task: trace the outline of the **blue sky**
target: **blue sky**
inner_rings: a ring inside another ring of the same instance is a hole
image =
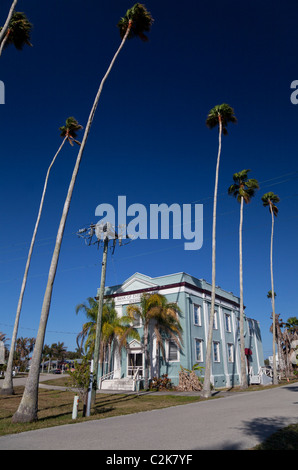
[[[239,204],[226,194],[234,173],[247,168],[260,183],[260,189],[252,202],[245,207],[243,239],[244,269],[244,299],[247,315],[260,321],[265,358],[272,352],[272,340],[269,332],[271,306],[266,294],[270,288],[269,251],[271,223],[269,211],[262,206],[261,195],[271,190],[280,196],[279,214],[275,224],[274,271],[277,313],[284,319],[298,315],[296,303],[297,273],[297,183],[298,179],[297,140],[298,105],[291,104],[291,81],[298,79],[297,60],[297,3],[293,1],[207,2],[189,1],[184,9],[181,2],[149,0],[145,3],[155,19],[148,44],[136,38],[126,43],[104,87],[83,157],[67,222],[54,289],[45,343],[64,342],[70,351],[76,348],[76,338],[85,320],[84,314],[75,315],[75,306],[95,294],[100,282],[101,252],[94,246],[87,247],[76,235],[77,230],[96,221],[95,210],[101,202],[116,205],[118,195],[127,195],[127,204],[174,203],[202,203],[204,207],[204,239],[202,249],[195,251],[184,251],[184,240],[137,240],[108,254],[107,286],[121,283],[137,271],[153,277],[182,271],[211,282],[211,256],[212,202],[218,139],[217,130],[209,130],[204,123],[212,106],[226,102],[234,108],[239,123],[229,126],[229,135],[223,139],[219,184],[217,235],[217,285],[239,296],[238,263]],[[120,41],[116,24],[132,4],[122,0],[107,2],[73,0],[71,7],[65,0],[45,2],[19,0],[17,11],[25,11],[33,25],[32,48],[27,47],[21,52],[7,47],[0,60],[0,78],[5,84],[5,105],[0,106],[1,132],[1,199],[0,290],[1,300],[0,331],[11,337],[20,288],[47,168],[61,141],[58,129],[68,116],[74,116],[84,127],[99,84]],[[19,336],[36,336],[51,257],[64,202],[78,148],[64,147],[52,170],[28,280],[19,327]],[[11,1],[3,0],[0,10],[1,25],[5,20]]]

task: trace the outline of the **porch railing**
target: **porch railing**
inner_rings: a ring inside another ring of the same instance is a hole
[[[99,387],[97,388],[101,389],[102,382],[105,380],[111,380],[113,379],[116,372],[120,371],[120,369],[115,369],[117,370],[114,370],[100,377],[99,382]]]
[[[143,367],[141,366],[128,366],[128,376],[133,378],[136,373],[137,372],[141,379],[142,376],[143,378]]]

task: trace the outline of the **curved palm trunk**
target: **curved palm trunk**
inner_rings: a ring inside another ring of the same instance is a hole
[[[239,234],[239,268],[240,290],[240,352],[241,374],[241,388],[244,389],[248,387],[246,370],[245,355],[244,329],[244,315],[243,292],[243,267],[242,244],[242,238],[243,216],[243,197],[241,197],[240,213]]]
[[[275,312],[275,299],[274,290],[273,267],[273,246],[274,224],[274,216],[271,204],[270,205],[270,209],[272,220],[271,236],[270,257],[270,263],[271,281],[272,303],[273,328],[273,343],[272,347],[273,353],[273,384],[278,384],[277,372],[276,359],[276,329],[275,325],[276,321]]]
[[[11,6],[5,23],[0,33],[0,45],[4,39],[7,30],[16,5],[18,0],[13,0],[13,2]]]
[[[35,346],[32,358],[32,363],[22,399],[18,409],[12,418],[13,422],[31,422],[37,420],[38,392],[38,387],[41,358],[46,328],[51,302],[53,286],[55,278],[65,226],[75,183],[82,157],[94,116],[104,84],[109,74],[118,55],[123,47],[131,28],[131,22],[116,53],[113,58],[107,71],[101,82],[90,113],[74,169],[66,198],[60,223],[58,230],[55,246],[49,271],[48,279],[41,314],[40,323]]]
[[[29,250],[22,283],[21,288],[17,309],[13,332],[11,341],[11,345],[10,350],[4,382],[1,390],[1,394],[12,394],[14,393],[12,376],[13,360],[18,329],[20,315],[22,307],[23,299],[27,281],[28,273],[31,261],[32,254],[43,207],[45,195],[47,187],[50,171],[67,138],[66,136],[63,141],[53,159],[47,171],[42,195],[37,218]]]
[[[216,276],[216,213],[217,199],[218,183],[219,167],[221,151],[222,123],[220,115],[219,116],[219,141],[217,163],[216,168],[215,185],[214,192],[213,215],[212,244],[212,284],[211,303],[207,344],[206,355],[204,381],[202,393],[203,397],[207,398],[211,396],[211,360],[212,346],[213,326],[215,310],[215,298]]]
[[[7,42],[10,32],[10,29],[8,29],[6,34],[0,45],[0,56],[1,56],[6,42]]]

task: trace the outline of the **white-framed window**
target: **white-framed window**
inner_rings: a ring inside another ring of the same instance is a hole
[[[220,347],[219,349],[220,343],[216,341],[214,342],[213,343],[213,361],[216,362],[220,362]]]
[[[177,345],[174,340],[169,340],[165,343],[167,344],[166,353],[167,362],[179,362],[179,350]]]
[[[218,328],[218,312],[216,308],[214,312],[213,328],[213,329],[217,330]]]
[[[230,343],[227,344],[228,361],[230,363],[234,363],[234,344]]]
[[[201,306],[199,305],[194,304],[193,311],[194,325],[201,326]]]
[[[227,332],[231,332],[232,331],[231,326],[231,315],[226,313],[225,314],[225,328]]]
[[[203,362],[203,340],[199,339],[200,338],[195,338],[195,358],[196,362]]]

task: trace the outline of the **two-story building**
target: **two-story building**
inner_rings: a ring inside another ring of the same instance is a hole
[[[167,301],[177,303],[181,312],[179,319],[183,330],[183,347],[179,350],[175,343],[165,337],[165,346],[166,356],[164,360],[156,345],[156,339],[152,330],[150,336],[150,363],[149,378],[158,375],[167,374],[174,385],[178,385],[180,365],[190,370],[194,364],[198,364],[204,368],[205,362],[211,300],[211,284],[202,279],[198,279],[184,272],[152,278],[141,273],[136,273],[120,285],[105,288],[105,302],[114,301],[119,316],[124,315],[129,304],[138,304],[143,293],[159,293],[166,297]],[[227,387],[239,384],[240,371],[239,298],[232,293],[217,287],[216,292],[212,355],[211,380],[215,387]],[[137,369],[140,377],[144,374],[144,354],[142,338],[143,331],[142,323],[134,324],[140,335],[140,341],[133,339],[119,352],[118,348],[114,349],[112,356],[112,373],[101,382],[101,388],[121,388],[121,384],[116,386],[117,380],[122,379],[132,379]],[[248,374],[255,375],[264,363],[261,334],[258,321],[248,318],[245,314],[244,325],[245,347]]]

